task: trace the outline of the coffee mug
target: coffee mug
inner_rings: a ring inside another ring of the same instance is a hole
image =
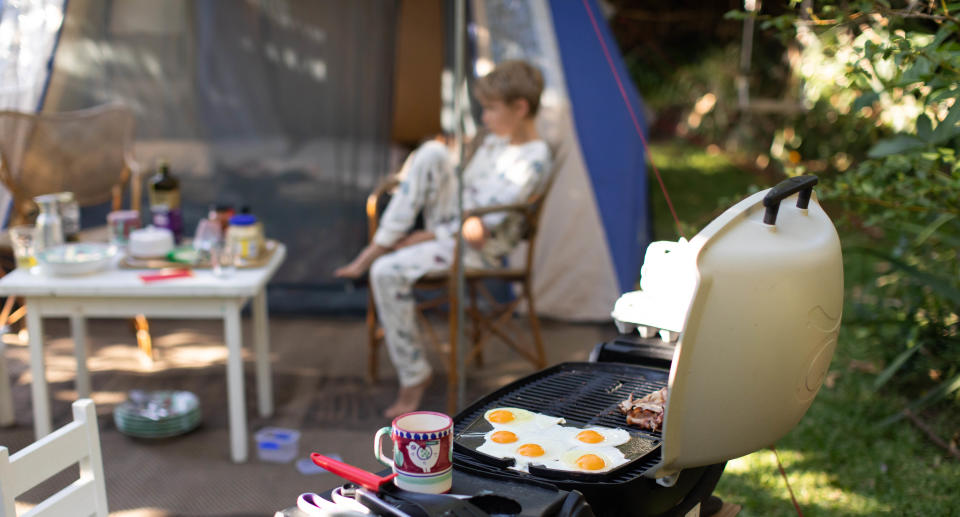
[[[394,484],[399,488],[415,492],[436,494],[448,492],[452,484],[452,457],[453,421],[449,416],[441,413],[428,411],[418,411],[402,415],[393,420],[391,427],[385,427],[377,431],[374,442],[376,458],[385,465],[391,467],[397,475],[394,479]],[[388,434],[394,443],[394,448],[392,460],[382,454],[382,438]]]

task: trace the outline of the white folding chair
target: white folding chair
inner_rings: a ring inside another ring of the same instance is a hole
[[[107,517],[108,511],[99,435],[94,403],[89,399],[82,399],[73,403],[74,421],[37,441],[10,457],[6,448],[0,445],[0,517],[16,517],[14,502],[15,498],[71,465],[79,462],[80,472],[79,479],[25,513],[22,517],[96,516]]]

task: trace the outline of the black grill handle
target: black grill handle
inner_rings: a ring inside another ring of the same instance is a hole
[[[795,193],[799,192],[797,207],[803,209],[807,209],[812,194],[813,186],[818,183],[818,177],[814,175],[806,175],[786,179],[771,189],[766,195],[763,200],[763,204],[766,208],[764,215],[763,222],[769,225],[775,225],[780,204],[782,200]]]

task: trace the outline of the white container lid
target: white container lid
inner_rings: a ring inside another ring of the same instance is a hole
[[[165,256],[174,248],[174,239],[173,234],[169,229],[150,226],[148,227],[131,231],[128,246],[128,251],[132,256],[140,258],[152,258]]]

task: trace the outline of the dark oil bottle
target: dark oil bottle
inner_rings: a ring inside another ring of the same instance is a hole
[[[160,205],[164,205],[170,210],[180,210],[180,182],[170,171],[169,164],[165,161],[160,163],[158,170],[150,179],[148,185],[148,194],[151,207]]]

